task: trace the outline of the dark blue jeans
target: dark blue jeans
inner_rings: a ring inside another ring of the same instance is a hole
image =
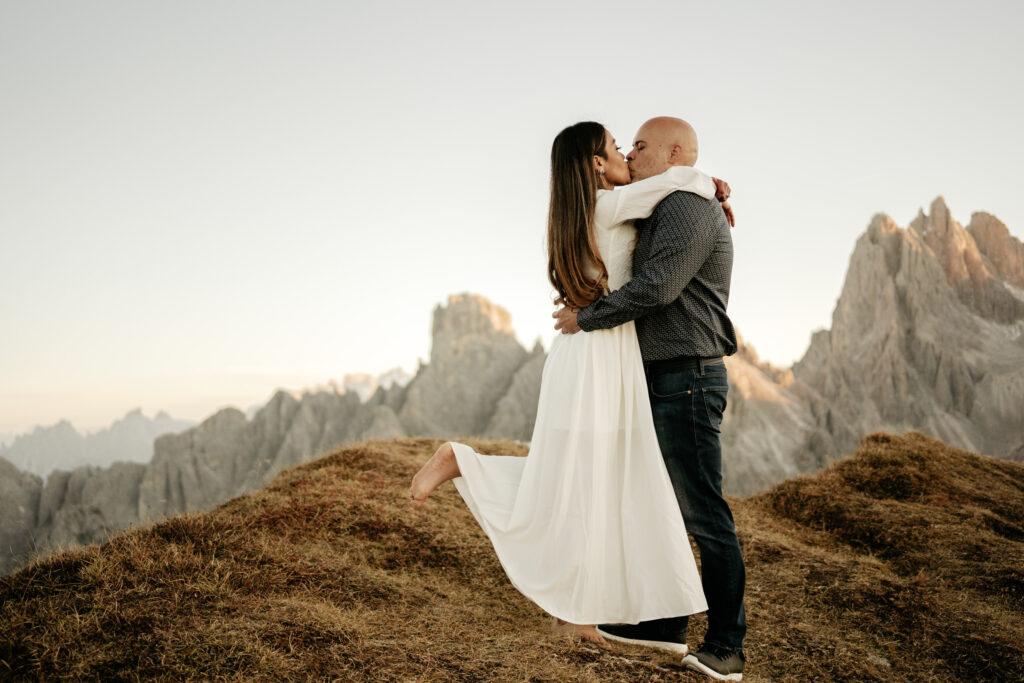
[[[728,376],[723,363],[696,369],[647,375],[648,388],[658,440],[688,532],[694,537],[700,553],[702,584],[708,604],[708,629],[704,643],[733,651],[741,649],[746,631],[746,622],[743,596],[745,585],[745,569],[731,511],[722,494],[722,479],[720,429],[727,398]],[[663,626],[680,633],[685,632],[689,617],[666,619]]]

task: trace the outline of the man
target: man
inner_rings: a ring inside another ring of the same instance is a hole
[[[701,648],[683,659],[685,665],[720,680],[741,680],[744,663],[742,645],[746,630],[744,602],[745,569],[730,509],[722,494],[720,426],[726,403],[728,377],[722,358],[737,351],[736,333],[726,313],[733,257],[729,219],[718,203],[687,192],[675,192],[662,201],[648,220],[638,221],[639,235],[633,258],[633,278],[618,290],[578,311],[564,308],[555,313],[557,328],[564,333],[611,328],[635,319],[658,440],[688,532],[694,536],[701,556],[702,584],[708,604],[708,630]],[[692,126],[678,118],[660,117],[647,121],[637,133],[627,161],[633,181],[660,174],[673,165],[691,166],[697,161],[697,138]],[[684,653],[688,616],[629,624],[600,626],[598,630],[609,638]]]

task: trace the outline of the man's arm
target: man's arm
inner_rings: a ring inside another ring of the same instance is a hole
[[[709,199],[716,196],[717,186],[711,177],[691,167],[675,166],[660,174],[619,187],[609,193],[601,193],[598,198],[595,211],[595,224],[609,226],[627,221],[650,217],[655,209],[667,196],[676,191],[691,192]]]
[[[716,226],[720,209],[717,203],[686,192],[675,192],[662,201],[653,214],[647,229],[651,231],[652,245],[651,254],[639,267],[631,279],[622,287],[579,311],[576,322],[582,330],[608,329],[651,313],[669,304],[678,297],[714,250],[717,241]]]

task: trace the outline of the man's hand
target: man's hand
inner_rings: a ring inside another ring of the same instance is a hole
[[[563,334],[574,334],[582,330],[577,323],[577,318],[578,310],[573,308],[562,308],[552,314],[552,317],[556,319],[555,329],[559,331]]]
[[[731,195],[731,189],[727,182],[721,179],[712,177],[716,190],[715,198],[719,201],[725,203]]]
[[[731,227],[735,227],[735,218],[734,213],[728,201],[721,202],[721,206]]]

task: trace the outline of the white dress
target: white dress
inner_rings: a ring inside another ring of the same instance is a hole
[[[677,502],[657,441],[634,322],[611,329],[556,336],[543,369],[537,417],[527,458],[479,454],[464,444],[452,442],[461,475],[453,482],[490,540],[512,584],[549,614],[575,624],[626,623],[695,613],[707,609],[700,579]],[[631,277],[632,253],[637,235],[631,219],[647,217],[664,197],[678,188],[713,198],[715,186],[709,177],[688,167],[673,167],[669,172],[611,191],[599,191],[595,215],[596,240],[609,274],[609,289],[618,289]]]

